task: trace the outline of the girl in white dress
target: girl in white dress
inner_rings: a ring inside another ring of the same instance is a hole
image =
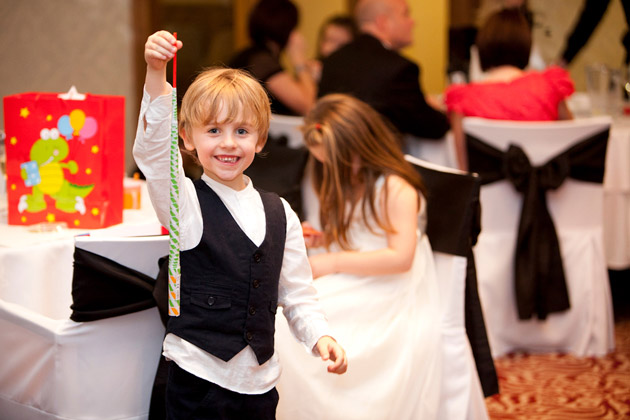
[[[311,225],[304,225],[306,243],[311,250],[310,262],[320,301],[336,338],[344,344],[348,358],[347,375],[337,377],[321,374],[306,352],[291,337],[285,320],[277,322],[276,346],[284,369],[278,386],[280,397],[277,413],[278,420],[322,419],[327,420],[435,419],[437,411],[442,370],[439,295],[431,248],[422,225],[427,205],[421,193],[423,187],[417,172],[405,161],[398,142],[375,111],[366,104],[347,95],[335,94],[321,98],[306,118],[303,130],[305,142],[314,158],[314,185],[319,197],[322,232],[313,233]]]

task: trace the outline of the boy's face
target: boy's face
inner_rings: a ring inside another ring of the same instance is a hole
[[[261,151],[263,147],[262,141],[259,145],[259,134],[255,127],[249,123],[237,122],[242,120],[241,115],[234,122],[226,123],[213,123],[206,125],[192,127],[191,133],[182,133],[185,147],[191,151],[195,150],[206,175],[215,180],[235,190],[241,190],[245,188],[243,173],[253,161],[255,154]],[[221,111],[215,121],[226,121],[225,111]]]

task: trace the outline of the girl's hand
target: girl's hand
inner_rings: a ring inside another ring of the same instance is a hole
[[[302,226],[303,234],[305,242],[307,248],[311,248],[320,247],[324,245],[323,237],[323,233],[313,228],[309,222],[302,222]]]
[[[335,363],[329,365],[327,369],[330,373],[342,374],[346,372],[348,363],[345,351],[331,336],[322,336],[315,345],[323,361],[331,360]]]
[[[161,70],[165,69],[167,64],[174,56],[177,51],[182,48],[183,44],[180,40],[176,40],[172,34],[166,31],[162,30],[150,35],[145,44],[144,56],[149,69],[154,70]]]

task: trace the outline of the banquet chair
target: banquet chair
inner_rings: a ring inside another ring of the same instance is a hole
[[[292,148],[298,148],[304,145],[303,137],[299,128],[303,123],[304,119],[300,116],[293,116],[276,114],[272,114],[270,122],[269,132],[270,136],[279,137],[286,136],[288,140],[288,146]]]
[[[304,121],[303,117],[272,114],[269,130],[269,141],[286,138],[286,143],[282,148],[276,147],[277,153],[277,159],[271,156],[274,151],[269,152],[270,160],[263,155],[256,158],[253,164],[254,168],[247,170],[246,174],[251,175],[254,170],[252,178],[257,187],[262,179],[262,188],[275,192],[287,199],[302,220],[310,220],[318,217],[319,208],[318,200],[312,185],[310,167],[307,161],[308,155],[300,128]],[[290,191],[288,197],[285,191]]]
[[[165,331],[152,298],[152,283],[158,271],[158,258],[168,253],[168,236],[115,238],[85,236],[75,238],[72,314],[69,319],[53,319],[10,302],[0,301],[0,346],[3,350],[3,362],[0,366],[0,417],[6,419],[147,419],[150,395]]]
[[[495,357],[514,351],[549,352],[568,352],[578,356],[603,356],[614,348],[613,313],[603,243],[603,180],[606,148],[611,121],[610,117],[596,117],[580,120],[544,122],[516,122],[467,117],[463,121],[470,170],[480,174],[482,181],[480,197],[482,210],[481,231],[474,252],[478,270],[479,290],[486,321],[491,349]]]
[[[427,234],[431,243],[439,282],[442,313],[443,351],[443,367],[439,419],[488,419],[484,397],[498,392],[498,382],[485,335],[485,329],[474,280],[470,270],[474,260],[470,251],[474,240],[478,210],[479,178],[475,175],[437,165],[406,155],[405,157],[420,174],[427,191]],[[477,352],[475,360],[473,349]]]
[[[408,134],[403,137],[404,149],[405,153],[420,159],[426,161],[442,166],[452,168],[457,168],[457,160],[454,137],[452,131],[448,131],[442,139],[425,139],[413,136]]]

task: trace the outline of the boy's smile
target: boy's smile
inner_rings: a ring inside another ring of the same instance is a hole
[[[217,156],[216,158],[222,162],[225,163],[235,163],[239,158],[235,156]]]
[[[224,110],[217,117],[216,121],[205,125],[193,127],[190,134],[183,133],[185,149],[197,151],[197,156],[203,167],[204,173],[213,179],[235,190],[242,190],[246,186],[243,177],[243,173],[252,162],[256,153],[262,150],[263,144],[259,144],[259,137],[258,132],[252,124],[244,123],[241,116],[233,121],[228,122]]]

